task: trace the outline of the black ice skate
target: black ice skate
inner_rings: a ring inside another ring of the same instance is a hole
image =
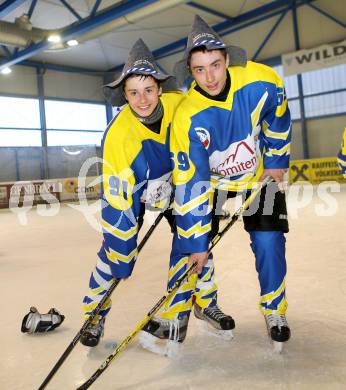
[[[267,327],[269,338],[273,341],[274,345],[274,349],[278,352],[282,351],[283,343],[289,340],[291,333],[287,321],[285,314],[277,315],[279,314],[265,314],[265,319]]]
[[[199,319],[204,321],[208,326],[209,332],[226,340],[231,340],[233,337],[233,333],[232,331],[235,327],[235,323],[232,317],[223,313],[221,309],[216,305],[212,307],[208,307],[203,309],[195,303],[194,306],[194,311],[195,317]]]
[[[101,337],[103,337],[104,331],[104,327],[105,319],[103,318],[96,324],[90,324],[84,332],[81,337],[80,342],[84,345],[90,347],[94,347],[98,345]]]
[[[139,335],[139,341],[142,347],[152,352],[171,357],[176,357],[179,350],[179,343],[183,342],[186,336],[188,326],[189,316],[185,316],[181,319],[170,319],[170,320],[159,318],[154,318],[148,322]],[[163,340],[166,342],[160,344],[159,340]]]

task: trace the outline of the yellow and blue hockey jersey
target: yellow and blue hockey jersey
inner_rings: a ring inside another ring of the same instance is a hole
[[[338,164],[345,178],[346,178],[346,129],[345,127],[343,135],[343,139],[342,143],[341,148],[338,154]]]
[[[173,182],[176,186],[175,207],[177,226],[182,252],[189,253],[207,251],[208,235],[211,225],[212,185],[231,191],[247,190],[260,178],[264,169],[287,168],[289,163],[291,132],[291,120],[284,88],[282,80],[273,69],[267,66],[248,61],[246,67],[228,67],[231,83],[226,102],[211,99],[196,91],[194,82],[187,96],[178,108],[173,121],[171,135],[171,155],[174,162]]]
[[[139,215],[142,202],[154,203],[167,197],[172,188],[169,183],[171,175],[171,166],[169,150],[169,135],[171,122],[176,108],[184,96],[180,92],[163,93],[161,100],[163,105],[164,113],[161,124],[160,133],[156,133],[145,126],[134,116],[128,105],[116,116],[107,129],[103,140],[102,222],[104,241],[99,254],[100,258],[107,258],[111,266],[113,277],[124,278],[130,276],[136,260],[137,252],[137,236],[138,228],[137,219]]]

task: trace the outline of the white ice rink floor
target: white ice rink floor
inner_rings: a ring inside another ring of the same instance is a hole
[[[289,305],[287,316],[293,335],[281,356],[273,353],[266,334],[264,321],[257,307],[259,288],[248,236],[241,223],[237,223],[215,249],[216,272],[219,289],[219,303],[225,312],[232,314],[236,321],[235,338],[229,343],[207,334],[198,327],[197,321],[192,315],[187,335],[179,360],[172,360],[143,351],[136,340],[123,352],[94,384],[91,389],[209,390],[220,389],[346,389],[346,187],[331,195],[327,204],[327,195],[313,187],[313,201],[301,209],[302,200],[292,192],[289,201],[291,209],[290,232],[287,236],[287,294]],[[17,215],[8,210],[0,211],[0,284],[1,298],[0,335],[0,390],[36,390],[82,325],[82,301],[101,241],[101,235],[94,230],[81,213],[65,204],[61,206],[58,215],[50,217],[38,215],[36,207],[26,214],[27,225],[21,224]],[[74,389],[88,378],[111,351],[108,346],[113,342],[122,340],[135,325],[164,293],[170,246],[170,231],[164,221],[143,251],[131,279],[120,284],[113,297],[113,308],[106,322],[106,334],[100,346],[90,353],[79,343],[46,389],[66,390]],[[31,305],[45,313],[53,306],[66,316],[65,322],[55,332],[31,335],[20,333],[21,322]]]

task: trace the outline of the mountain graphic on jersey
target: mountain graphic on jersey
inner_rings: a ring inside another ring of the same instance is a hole
[[[227,176],[237,176],[252,172],[255,172],[258,161],[255,151],[254,141],[249,134],[248,137],[244,140],[232,143],[226,151],[214,151],[209,159],[210,163],[211,171]]]

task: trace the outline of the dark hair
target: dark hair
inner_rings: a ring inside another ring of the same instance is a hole
[[[225,49],[219,48],[221,49],[216,49],[208,50],[206,46],[202,45],[197,47],[196,47],[192,49],[189,53],[187,60],[187,64],[188,68],[190,68],[191,58],[193,53],[197,52],[201,52],[206,53],[204,52],[210,51],[217,50],[221,52],[225,60],[226,60],[227,56],[227,53]]]
[[[144,79],[151,78],[154,80],[158,87],[159,89],[160,87],[160,81],[156,79],[156,78],[151,75],[139,74],[135,73],[131,73],[123,79],[122,84],[122,88],[124,92],[125,88],[125,85],[127,80],[131,78],[138,77],[140,77],[140,79]]]

